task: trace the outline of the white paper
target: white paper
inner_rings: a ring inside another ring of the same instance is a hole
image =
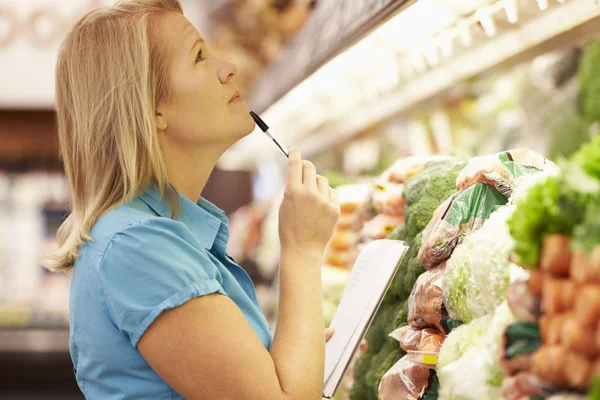
[[[366,246],[360,254],[354,266],[337,311],[332,321],[331,327],[335,329],[335,333],[326,345],[326,354],[323,397],[333,397],[350,361],[365,333],[398,267],[408,248],[404,242],[389,240],[377,240]]]

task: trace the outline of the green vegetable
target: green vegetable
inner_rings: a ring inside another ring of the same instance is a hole
[[[590,392],[590,400],[600,400],[600,376],[598,376],[592,379],[592,388]]]
[[[437,400],[438,398],[439,386],[439,380],[437,376],[437,374],[435,370],[433,370],[430,376],[429,384],[429,388],[428,390],[422,399],[423,400]]]
[[[493,316],[487,315],[457,328],[449,334],[438,355],[437,371],[440,383],[439,400],[449,399],[482,400],[495,400],[500,398],[500,388],[504,379],[504,375],[500,367],[498,358],[505,328],[515,320],[506,301],[496,308]]]
[[[480,338],[489,328],[491,320],[491,316],[485,316],[474,320],[468,324],[464,324],[456,328],[448,335],[443,344],[438,355],[438,368],[442,368],[460,359],[463,354],[475,345]]]
[[[506,223],[513,211],[513,207],[505,206],[494,212],[478,231],[473,232],[464,242],[456,247],[446,266],[446,274],[444,278],[444,302],[450,317],[467,323],[473,319],[488,314],[493,313],[495,308],[505,300],[510,278],[511,263],[508,258],[514,247],[514,241],[511,236]]]
[[[447,322],[448,331],[451,332],[458,327],[464,324],[462,323],[464,322],[457,320],[455,320],[451,318],[449,318]]]
[[[506,340],[506,346],[505,353],[507,360],[520,354],[525,354],[532,353],[540,347],[542,343],[538,322],[535,323],[519,321],[508,326],[505,332]]]

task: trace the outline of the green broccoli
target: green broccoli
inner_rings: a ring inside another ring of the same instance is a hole
[[[374,355],[368,352],[356,360],[354,370],[355,380],[352,386],[350,394],[350,398],[364,400],[377,400],[377,392],[373,393],[368,387],[366,383],[366,376],[371,369]]]
[[[408,317],[408,301],[403,301],[405,302],[400,303],[400,307],[396,315],[395,322],[394,321],[395,328],[398,328],[407,325]]]
[[[383,376],[404,354],[400,348],[397,341],[389,337],[388,336],[381,350],[373,357],[371,368],[366,375],[366,383],[368,388],[374,393],[376,398],[380,381]]]

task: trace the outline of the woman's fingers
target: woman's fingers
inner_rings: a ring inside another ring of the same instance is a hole
[[[339,208],[340,204],[340,203],[338,195],[336,190],[332,188],[329,188],[329,198],[332,204]]]
[[[302,178],[302,182],[308,189],[317,191],[316,167],[309,161],[303,159],[302,163],[303,167],[302,172],[303,173]]]
[[[329,200],[329,189],[330,189],[327,178],[319,175],[317,177],[317,185],[318,189],[321,194],[325,199]]]
[[[302,183],[303,168],[300,151],[296,149],[292,149],[289,153],[288,164],[288,185],[293,188],[296,187],[301,187]]]

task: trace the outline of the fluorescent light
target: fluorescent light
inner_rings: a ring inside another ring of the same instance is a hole
[[[518,17],[517,0],[502,0],[502,4],[504,8],[507,18],[510,23],[515,23],[518,21]]]
[[[471,33],[471,24],[467,21],[466,20],[459,23],[458,26],[459,37],[461,42],[464,47],[469,47],[472,45],[473,41]]]
[[[537,0],[537,3],[540,10],[546,10],[548,7],[548,0]]]
[[[482,7],[476,11],[476,16],[483,28],[485,32],[488,37],[493,37],[496,33],[496,26],[493,17],[492,10],[488,7]]]

